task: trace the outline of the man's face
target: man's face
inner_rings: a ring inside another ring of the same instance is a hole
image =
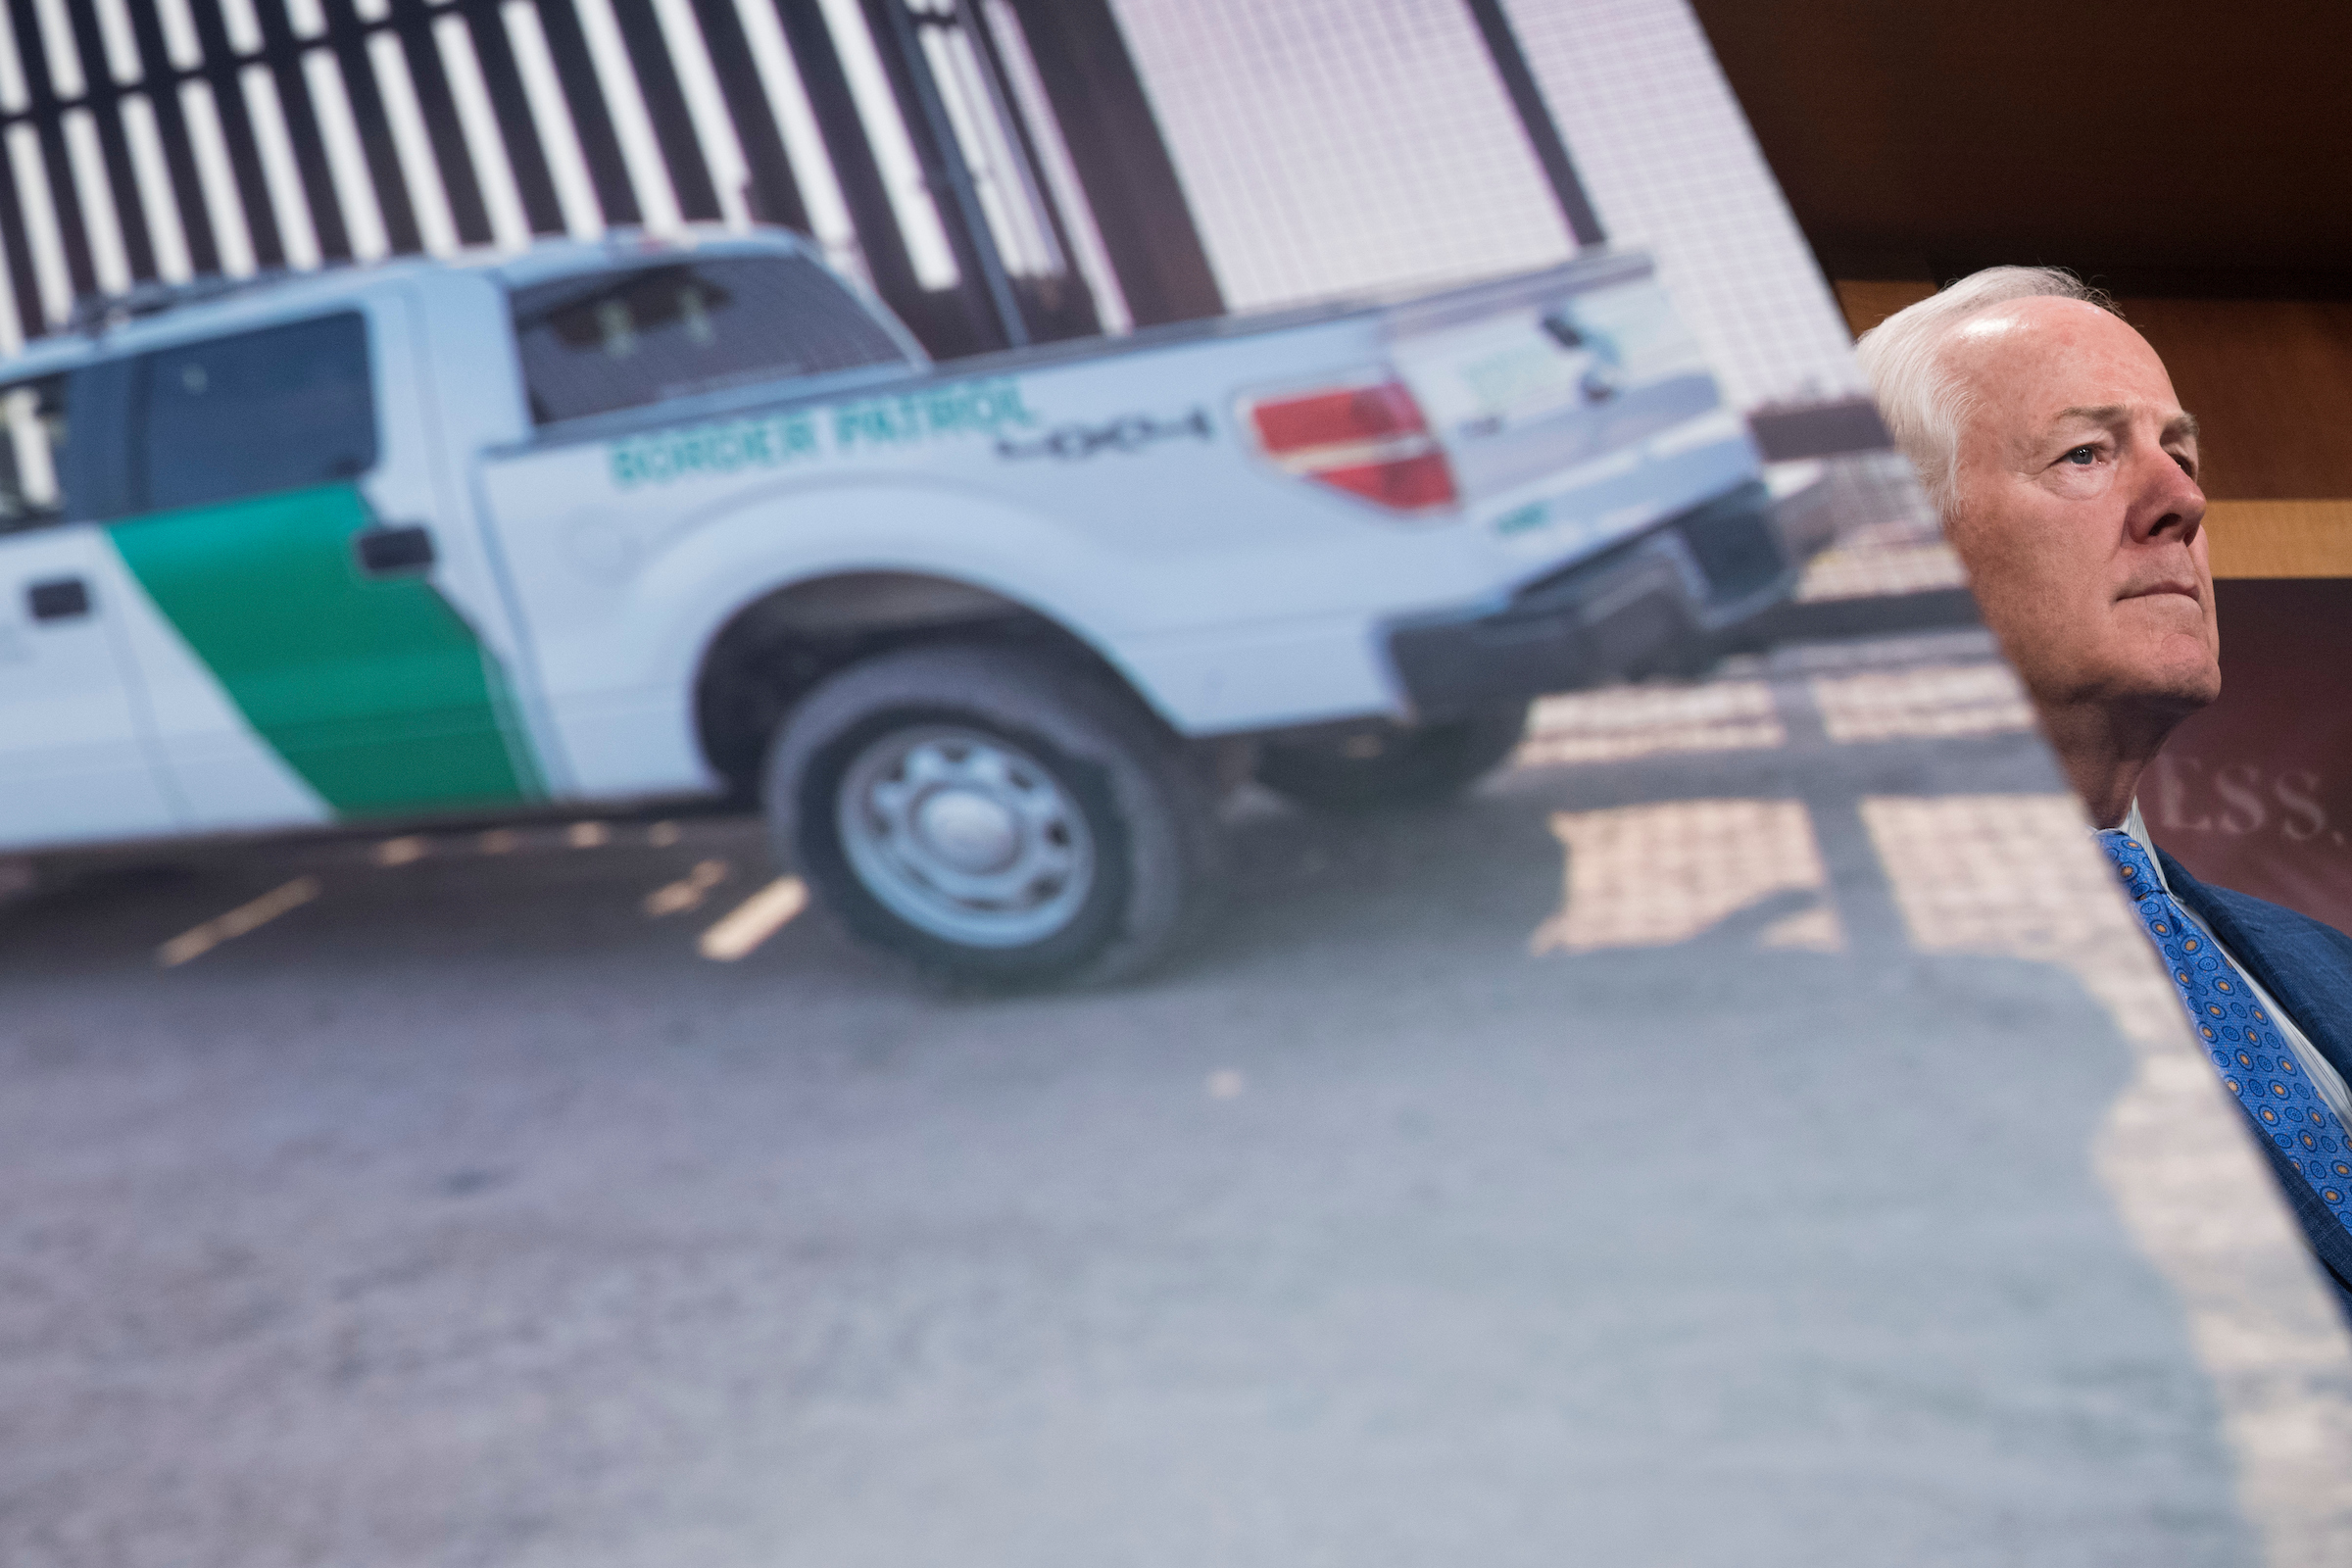
[[[1970,572],[1982,610],[2036,701],[2045,707],[2090,705],[2178,716],[2211,702],[2220,692],[2219,646],[2194,423],[2180,408],[2160,358],[2122,320],[2082,301],[2038,297],[1997,307],[1953,331],[1942,362],[1971,387],[1977,404],[1960,432],[1955,495],[1946,530]]]

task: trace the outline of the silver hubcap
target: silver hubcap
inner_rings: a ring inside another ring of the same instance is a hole
[[[838,825],[845,855],[863,885],[892,911],[931,935],[970,946],[1004,948],[1040,942],[1061,928],[1082,907],[1094,879],[1094,849],[1082,810],[1054,776],[1030,756],[1001,738],[953,726],[925,726],[889,734],[867,746],[847,768],[838,798]]]

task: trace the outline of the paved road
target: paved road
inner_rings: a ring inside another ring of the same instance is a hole
[[[1913,952],[1870,800],[2049,796],[2058,787],[1982,644],[1963,637],[1733,672],[1735,679],[1561,709],[1519,765],[1457,808],[1414,817],[1320,822],[1254,796],[1235,805],[1242,878],[1232,916],[1175,972],[1115,994],[987,1000],[921,992],[805,913],[731,962],[703,957],[699,939],[770,878],[752,822],[532,832],[491,854],[469,834],[391,851],[363,840],[222,855],[53,891],[0,917],[0,1560],[14,1568],[276,1568],[280,1565],[1131,1565],[2237,1563],[2252,1560],[2209,1390],[2170,1294],[2127,1241],[2085,1152],[2131,1066],[2124,1040],[2070,978],[2041,963]],[[206,923],[290,885],[282,913],[239,935]]]

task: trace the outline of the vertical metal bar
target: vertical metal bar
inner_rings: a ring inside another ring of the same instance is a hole
[[[564,233],[566,226],[551,171],[533,120],[501,9],[502,0],[472,0],[460,8],[499,128],[501,138],[529,227],[535,235]],[[421,6],[421,0],[395,0],[396,4]]]
[[[942,214],[968,290],[975,275],[984,289],[986,309],[976,325],[995,328],[994,335],[1008,346],[1027,346],[1032,337],[931,70],[906,0],[863,0],[864,10],[929,184],[936,194],[944,187],[951,204]]]
[[[570,0],[534,0],[598,202],[609,225],[639,224],[644,220],[577,13]]]
[[[1606,244],[1604,232],[1504,11],[1502,0],[1464,0],[1579,249]]]
[[[741,20],[731,0],[690,0],[704,36],[717,81],[751,175],[748,204],[755,221],[782,224],[805,232],[809,229],[809,218],[779,130],[765,95]]]
[[[772,0],[841,191],[876,292],[918,328],[927,319],[932,299],[917,277],[830,29],[815,0]]]
[[[86,226],[63,135],[61,107],[50,72],[48,57],[31,0],[9,0],[9,13],[28,92],[28,119],[35,131],[74,294],[77,299],[98,292]]]
[[[1025,162],[1027,182],[1045,216],[1052,238],[1069,275],[1077,281],[1076,255],[1065,220],[1046,178],[1043,161],[1034,135],[1009,87],[1004,59],[981,4],[968,0],[951,0],[957,20],[974,46],[994,110],[1002,122],[1010,128],[1017,155]]]
[[[320,256],[330,260],[349,260],[354,255],[349,230],[324,149],[324,141],[302,66],[303,44],[294,34],[282,4],[260,0],[253,7],[263,31],[264,47],[261,58],[274,83]]]
[[[434,155],[434,160],[460,239],[466,244],[487,244],[493,237],[488,213],[432,28],[432,18],[422,0],[392,0],[390,27],[400,42]]]
[[[21,338],[28,342],[49,330],[40,297],[38,280],[31,259],[29,237],[12,164],[0,150],[0,245],[5,245],[10,295]]]
[[[188,0],[204,62],[200,73],[210,88],[226,145],[257,267],[264,270],[284,268],[286,261],[285,241],[275,214],[238,74],[242,65],[227,35],[218,0]]]
[[[366,33],[351,0],[321,0],[328,26],[327,41],[340,71],[391,251],[396,254],[414,254],[423,250],[421,230],[366,40]]]
[[[177,76],[152,0],[127,5],[140,61],[141,76],[155,120],[194,273],[201,275],[218,273],[221,268],[220,256],[177,92]]]
[[[87,101],[97,131],[106,174],[122,236],[128,269],[135,279],[153,279],[157,274],[155,250],[121,117],[120,93],[91,0],[67,0],[67,9],[77,49],[83,60]]]
[[[1222,315],[1222,295],[1173,163],[1108,0],[1006,0],[1023,36],[1113,272],[1138,326]]]
[[[665,38],[649,0],[611,0],[612,8],[682,216],[689,220],[716,221],[722,215],[712,177],[703,154]]]

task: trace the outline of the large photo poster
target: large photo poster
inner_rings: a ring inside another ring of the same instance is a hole
[[[33,1564],[966,1564],[2340,1562],[2352,1544],[2352,1350],[2315,1220],[2249,1130],[2269,1084],[2196,1021],[2094,826],[1853,344],[1935,286],[1825,276],[1700,24],[1683,0],[9,0],[0,48],[0,1561]],[[2340,735],[2307,708],[2331,584],[2215,542],[2234,684],[2168,748],[2138,798],[2155,835],[2200,875],[2342,923]],[[2316,1193],[2339,1135],[2275,1044]]]

